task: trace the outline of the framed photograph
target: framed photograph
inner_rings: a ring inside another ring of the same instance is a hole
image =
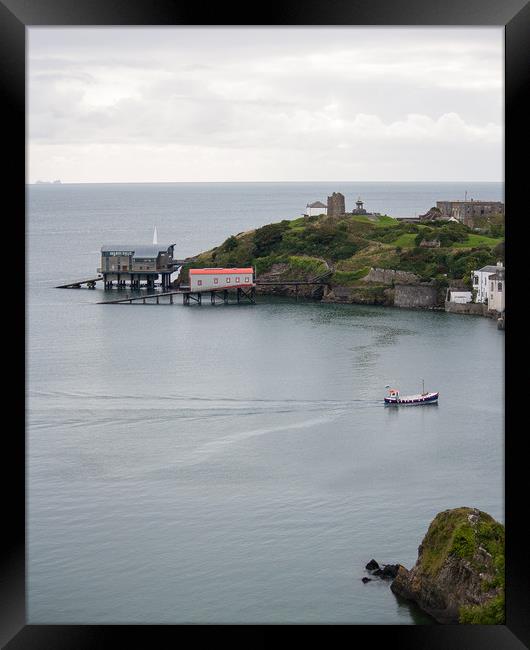
[[[525,153],[526,113],[521,92],[528,83],[530,7],[525,1],[453,3],[287,4],[250,13],[200,11],[165,0],[157,4],[0,0],[3,104],[10,165],[6,170],[16,242],[8,267],[19,270],[23,250],[25,291],[15,291],[21,343],[12,347],[21,385],[17,425],[5,439],[11,475],[7,501],[10,534],[3,560],[1,639],[6,648],[103,647],[125,642],[168,643],[185,624],[232,632],[248,626],[348,627],[345,633],[379,638],[405,648],[529,648],[526,553],[523,549],[524,473],[521,432],[513,416],[522,400],[511,374],[520,318],[516,294],[522,241],[524,170],[516,161]]]

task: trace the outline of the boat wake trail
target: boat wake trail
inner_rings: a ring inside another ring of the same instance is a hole
[[[296,415],[302,413],[326,413],[328,418],[332,413],[341,413],[362,408],[372,408],[381,404],[379,400],[362,399],[342,400],[264,399],[260,398],[242,399],[227,397],[208,397],[176,395],[159,396],[105,395],[86,392],[42,391],[35,391],[29,394],[29,416],[28,421],[30,428],[51,428],[59,426],[75,428],[125,424],[130,425],[138,424],[175,423],[179,428],[182,423],[202,420],[272,415]]]

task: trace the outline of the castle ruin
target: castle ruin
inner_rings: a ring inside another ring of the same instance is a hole
[[[437,201],[436,206],[445,219],[455,219],[463,223],[468,226],[474,227],[474,218],[496,214],[500,215],[504,215],[504,203],[496,201],[479,201],[471,199],[464,201]]]
[[[345,199],[344,195],[338,192],[333,192],[332,196],[328,196],[327,201],[327,212],[328,216],[334,216],[336,217],[345,215]]]

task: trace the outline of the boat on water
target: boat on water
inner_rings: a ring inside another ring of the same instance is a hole
[[[401,395],[398,389],[392,388],[389,386],[384,387],[388,390],[388,394],[384,399],[385,404],[398,405],[411,405],[430,404],[437,403],[439,395],[439,392],[425,392],[424,381],[422,379],[422,391],[420,394],[410,395]]]

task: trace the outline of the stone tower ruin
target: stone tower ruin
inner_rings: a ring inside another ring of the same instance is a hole
[[[344,195],[338,192],[333,192],[332,196],[328,196],[327,201],[327,212],[328,216],[343,216],[345,213],[345,199]]]

